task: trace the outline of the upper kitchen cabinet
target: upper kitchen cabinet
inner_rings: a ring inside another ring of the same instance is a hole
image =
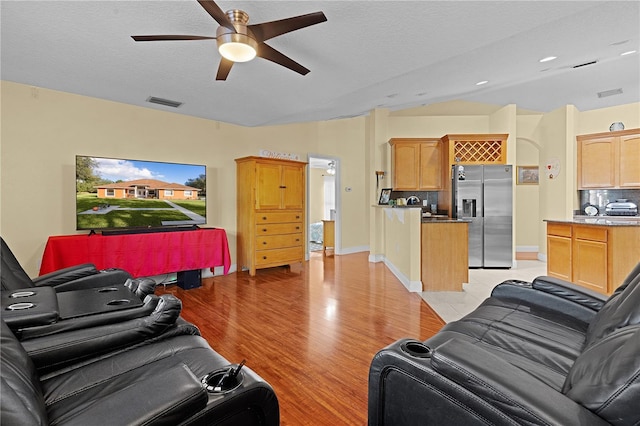
[[[640,129],[630,129],[621,131],[609,132],[577,136],[577,181],[578,189],[590,189],[607,188],[640,189]]]
[[[445,155],[446,167],[456,164],[465,165],[479,165],[506,164],[507,152],[507,145],[508,134],[446,134],[442,139]]]
[[[394,138],[389,141],[391,147],[393,188],[400,191],[415,190],[438,190],[442,188],[443,180],[443,171],[442,167],[443,155],[442,142],[438,139],[412,138]]]

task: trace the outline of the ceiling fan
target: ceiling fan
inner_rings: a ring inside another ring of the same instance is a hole
[[[212,0],[196,0],[212,18],[220,24],[216,32],[216,37],[189,35],[149,35],[131,36],[136,41],[156,41],[216,39],[219,51],[222,56],[215,80],[225,80],[235,62],[247,62],[257,56],[288,68],[302,75],[306,75],[310,70],[268,45],[265,41],[283,34],[323,22],[328,20],[322,11],[269,22],[248,25],[249,16],[246,12],[236,9],[225,12]]]

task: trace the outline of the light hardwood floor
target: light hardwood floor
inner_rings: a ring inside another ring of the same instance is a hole
[[[371,360],[377,351],[400,338],[409,337],[424,340],[436,333],[445,324],[417,293],[409,293],[382,263],[368,263],[367,253],[325,257],[320,253],[312,253],[309,261],[297,268],[280,267],[261,270],[253,278],[244,272],[204,279],[202,287],[185,291],[176,286],[158,288],[157,294],[172,293],[183,301],[182,317],[199,327],[203,336],[214,349],[233,363],[246,359],[246,364],[272,385],[279,399],[282,425],[367,425],[368,372]]]

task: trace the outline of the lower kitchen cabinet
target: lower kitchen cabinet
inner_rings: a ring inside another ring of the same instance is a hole
[[[569,281],[571,281],[572,275],[572,242],[571,238],[572,226],[565,224],[548,223],[547,228],[547,275]]]
[[[604,225],[594,225],[578,223],[558,222],[547,221],[547,275],[566,280],[598,292],[609,295],[613,292],[631,270],[640,260],[640,226]]]

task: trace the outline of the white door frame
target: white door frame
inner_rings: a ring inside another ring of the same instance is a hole
[[[341,192],[339,191],[340,185],[340,159],[337,157],[320,154],[309,153],[307,159],[309,163],[311,158],[316,158],[334,162],[336,171],[335,178],[335,208],[336,212],[335,223],[335,243],[334,252],[336,255],[341,253]],[[307,238],[305,242],[305,258],[309,260],[309,244],[308,240],[309,218],[309,204],[307,200],[306,205],[306,215],[305,223]],[[307,198],[311,196],[309,179],[307,177],[306,182],[306,188]],[[308,171],[307,176],[310,175]]]

